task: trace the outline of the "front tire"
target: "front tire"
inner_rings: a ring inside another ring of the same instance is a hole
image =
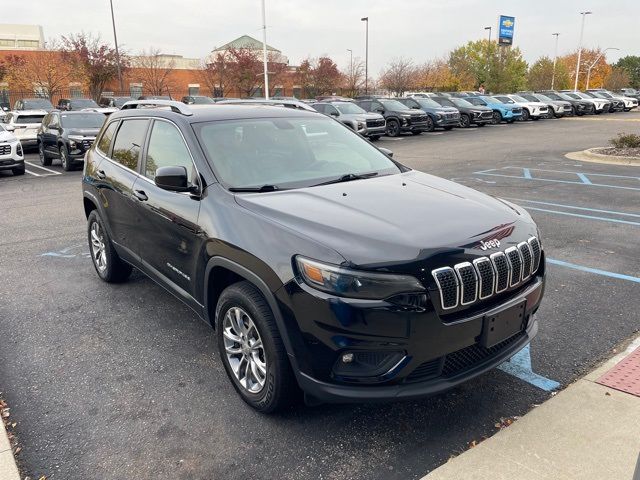
[[[530,119],[530,115],[529,111],[525,108],[523,108],[522,113],[522,114],[520,117],[520,121],[527,121]]]
[[[41,141],[38,144],[38,149],[40,162],[42,166],[50,166],[52,161],[51,160],[47,155],[43,145]]]
[[[23,164],[21,167],[17,167],[12,169],[12,172],[14,176],[24,175],[25,173],[25,167]]]
[[[496,125],[501,123],[502,121],[502,116],[500,112],[498,111],[494,111],[493,114],[491,122],[492,125]]]
[[[65,145],[60,145],[59,150],[60,157],[61,161],[61,164],[64,171],[69,171],[73,170],[73,164],[69,156],[68,149]]]
[[[255,409],[263,413],[270,413],[282,409],[297,400],[299,392],[286,351],[272,312],[266,300],[257,288],[248,281],[242,281],[226,288],[220,296],[216,309],[216,333],[220,357],[227,373],[236,390],[245,402]]]
[[[97,210],[93,210],[88,217],[88,238],[91,256],[94,267],[99,277],[104,281],[110,283],[119,283],[125,281],[130,275],[132,271],[132,266],[120,259],[111,242],[102,220]]]
[[[426,131],[429,132],[433,132],[435,129],[435,124],[432,118],[428,114],[427,119],[427,124]]]
[[[465,114],[462,114],[460,118],[459,126],[462,128],[468,128],[470,125],[470,119],[469,115]]]
[[[390,137],[398,137],[400,134],[400,125],[398,121],[393,119],[387,121],[386,131],[386,135]]]

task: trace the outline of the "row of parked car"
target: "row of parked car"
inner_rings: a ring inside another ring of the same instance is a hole
[[[567,90],[559,91],[519,92],[515,94],[501,94],[489,95],[478,92],[409,92],[405,97],[391,98],[375,96],[362,96],[354,99],[332,96],[300,101],[294,98],[273,98],[266,103],[316,111],[334,118],[363,136],[375,141],[384,135],[395,137],[405,133],[416,135],[440,128],[446,130],[499,123],[625,111],[637,108],[640,97],[640,92],[629,88],[617,93],[602,89],[592,89],[583,92]],[[59,100],[56,108],[48,99],[38,98],[22,99],[15,102],[13,111],[4,112],[0,129],[0,170],[10,170],[17,175],[24,174],[24,148],[37,147],[42,166],[50,166],[53,159],[59,159],[64,170],[70,170],[82,163],[85,154],[92,144],[106,117],[135,98],[106,96],[98,103],[91,99],[77,98]],[[261,99],[214,98],[203,96],[184,96],[181,102],[191,105],[203,104],[264,103]],[[170,96],[139,97],[146,101],[171,100]]]

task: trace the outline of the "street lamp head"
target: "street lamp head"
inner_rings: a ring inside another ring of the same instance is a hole
[[[491,26],[487,26],[483,28],[486,30],[490,30],[493,28]]]
[[[586,11],[584,12],[580,12],[581,15],[588,15],[594,13],[590,11]]]
[[[368,23],[368,17],[365,17],[361,18],[361,21],[367,21]]]

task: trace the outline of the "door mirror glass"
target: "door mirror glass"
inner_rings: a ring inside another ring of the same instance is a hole
[[[330,113],[330,115],[334,117],[338,117],[339,116],[339,112],[336,110],[331,110]]]
[[[13,125],[7,125],[4,127],[7,131],[12,132],[16,129],[15,128]]]
[[[381,147],[379,147],[379,150],[383,152],[386,155],[391,158],[393,157],[393,152],[391,150]]]
[[[184,166],[166,166],[164,167],[160,167],[156,170],[154,179],[155,183],[158,187],[168,191],[183,192],[190,191],[193,187],[189,184],[187,170]]]

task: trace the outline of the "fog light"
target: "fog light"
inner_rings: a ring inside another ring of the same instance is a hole
[[[343,354],[341,359],[343,363],[350,363],[352,362],[354,357],[353,353],[347,353]]]

